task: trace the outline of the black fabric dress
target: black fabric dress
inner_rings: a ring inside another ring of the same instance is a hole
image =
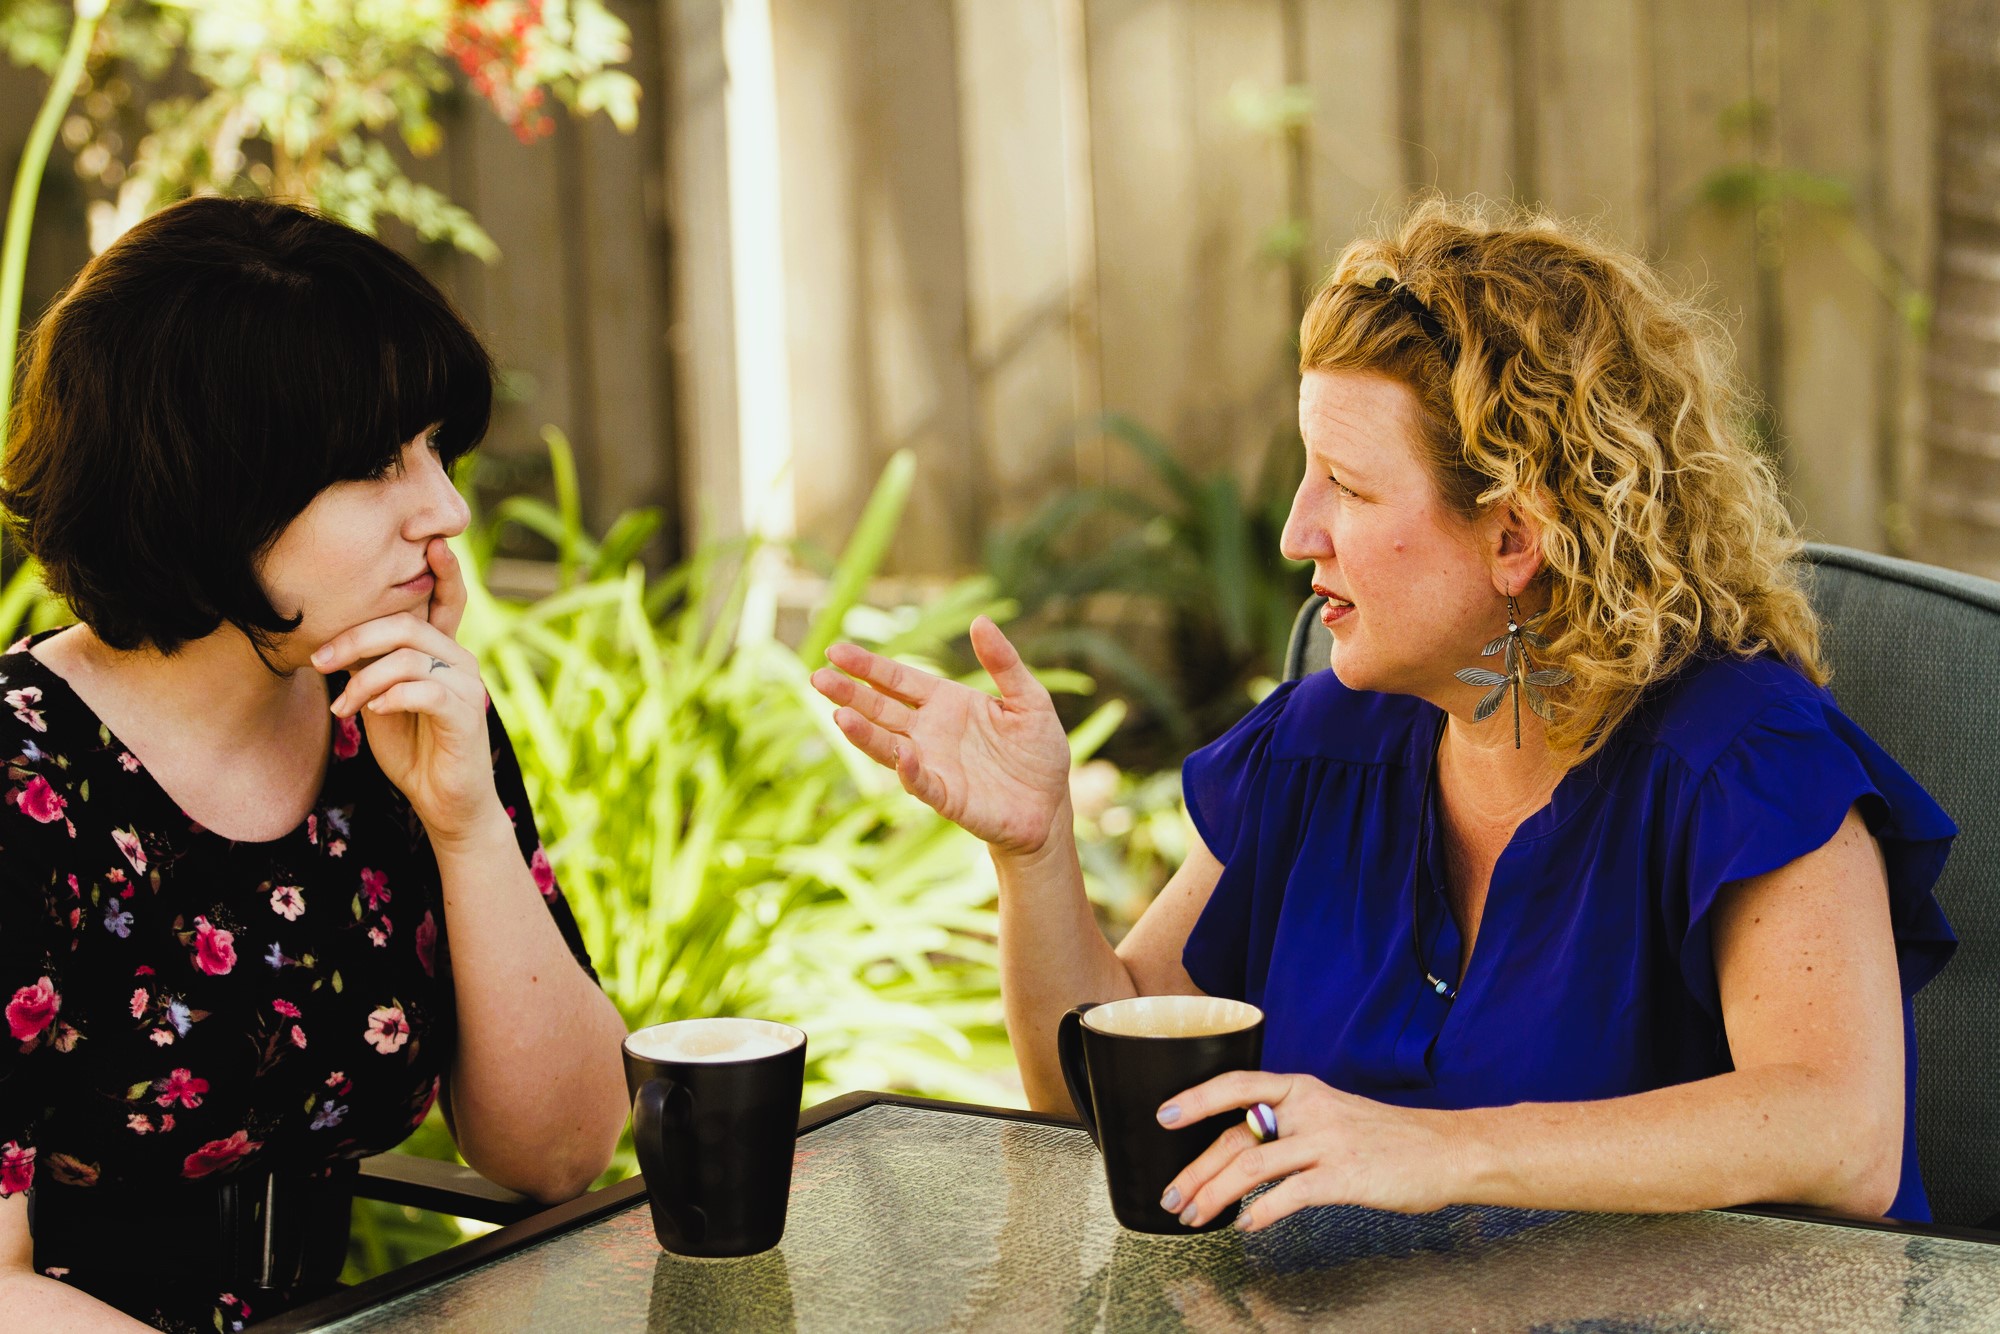
[[[420,820],[373,760],[358,720],[334,718],[325,781],[303,824],[272,842],[233,842],[195,824],[61,678],[26,651],[26,640],[0,658],[0,982],[8,1036],[0,1039],[0,1198],[52,1180],[64,1186],[170,1192],[241,1169],[311,1169],[393,1148],[425,1119],[455,1048],[455,1014],[439,873]],[[37,1257],[47,1271],[163,1329],[227,1330],[270,1314],[197,1271],[180,1282],[134,1281],[127,1248],[146,1245],[143,1218],[83,1254]],[[580,964],[596,978],[572,915],[549,870],[506,731],[488,706],[497,787],[547,906]]]

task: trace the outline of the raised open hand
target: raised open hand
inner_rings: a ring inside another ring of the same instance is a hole
[[[838,706],[834,722],[857,748],[897,774],[906,790],[999,851],[1019,855],[1038,853],[1067,808],[1070,755],[1066,736],[1049,696],[996,625],[983,615],[970,627],[973,651],[1001,692],[998,699],[846,643],[832,645],[826,654],[836,669],[820,668],[810,679],[815,689]]]

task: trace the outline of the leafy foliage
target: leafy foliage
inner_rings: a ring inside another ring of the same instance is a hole
[[[551,99],[583,115],[602,111],[628,132],[636,125],[639,85],[617,66],[629,57],[629,31],[601,0],[118,0],[99,23],[90,64],[91,84],[63,129],[79,172],[111,195],[91,205],[92,247],[100,250],[134,221],[176,199],[200,192],[251,193],[302,199],[362,230],[373,231],[380,217],[400,218],[422,236],[492,261],[498,249],[472,216],[440,192],[409,179],[390,150],[391,137],[420,158],[438,150],[443,134],[433,112],[461,75],[526,142],[549,132]],[[15,0],[0,10],[0,38],[14,62],[54,72],[69,28],[71,6],[61,0]]]
[[[1296,438],[1275,437],[1256,486],[1247,492],[1229,469],[1198,475],[1185,468],[1159,439],[1130,418],[1113,416],[1104,423],[1108,436],[1139,456],[1157,483],[1148,494],[1120,487],[1083,488],[1053,497],[1021,524],[996,534],[987,545],[986,564],[1002,591],[1020,604],[1024,621],[1013,637],[1030,661],[1073,664],[1130,698],[1159,740],[1142,757],[1154,765],[1176,762],[1189,748],[1225,729],[1248,705],[1250,688],[1281,659],[1290,627],[1308,587],[1303,564],[1286,561],[1278,551],[1295,477]],[[1093,599],[1109,592],[1152,606],[1166,626],[1171,676],[1147,664],[1122,628],[1093,621]]]

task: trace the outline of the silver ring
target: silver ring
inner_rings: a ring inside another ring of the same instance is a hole
[[[432,657],[430,661],[430,666],[427,671],[427,674],[435,673],[439,669],[448,669],[449,665],[446,661]]]
[[[1260,1144],[1268,1143],[1278,1138],[1278,1127],[1275,1112],[1271,1106],[1260,1101],[1249,1108],[1246,1114],[1246,1124],[1250,1133],[1255,1141]]]

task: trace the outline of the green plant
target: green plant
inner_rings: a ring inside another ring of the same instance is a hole
[[[1188,748],[1226,728],[1248,705],[1247,689],[1279,661],[1304,592],[1303,564],[1284,560],[1278,549],[1296,475],[1296,439],[1276,435],[1255,485],[1247,491],[1226,467],[1200,476],[1182,466],[1160,440],[1131,419],[1114,415],[1103,423],[1107,435],[1140,457],[1155,482],[1150,496],[1122,486],[1085,488],[1055,496],[1020,524],[997,533],[987,544],[985,562],[1001,591],[1021,605],[1023,620],[1015,640],[1030,661],[1075,664],[1130,697],[1164,740],[1141,755],[1155,765],[1176,761]],[[1126,595],[1154,608],[1167,629],[1163,646],[1173,667],[1162,671],[1132,650],[1128,633],[1094,622],[1093,601],[1105,593]]]
[[[110,194],[91,205],[92,248],[99,249],[139,218],[180,197],[200,192],[253,193],[302,199],[367,232],[385,215],[406,221],[424,240],[442,241],[491,261],[498,249],[472,216],[437,190],[409,179],[389,147],[392,138],[419,158],[437,151],[443,135],[433,110],[462,77],[524,141],[549,132],[548,106],[556,101],[583,115],[603,111],[628,132],[636,123],[639,85],[617,66],[629,56],[629,31],[602,0],[120,0],[105,15],[90,45],[90,88],[63,131],[80,173]],[[70,6],[55,0],[17,0],[0,12],[0,36],[14,62],[54,71]]]

